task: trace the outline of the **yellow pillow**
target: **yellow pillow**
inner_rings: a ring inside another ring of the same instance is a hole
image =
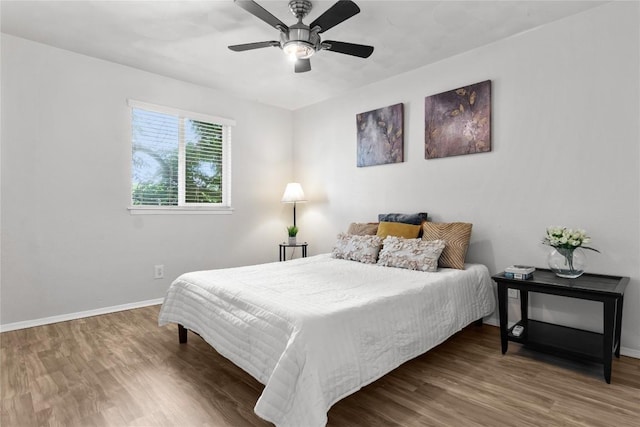
[[[459,269],[464,270],[465,259],[470,240],[472,228],[472,224],[468,223],[444,223],[424,222],[422,226],[423,233],[422,240],[446,240],[446,245],[438,261],[440,267]]]
[[[420,225],[415,225],[402,223],[392,222],[380,222],[376,234],[383,239],[390,235],[393,236],[407,238],[417,238],[421,228]]]

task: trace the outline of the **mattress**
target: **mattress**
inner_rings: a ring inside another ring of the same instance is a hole
[[[334,403],[384,375],[401,364],[433,348],[470,323],[494,312],[495,302],[490,275],[486,266],[466,263],[465,270],[441,269],[433,273],[387,267],[331,258],[329,253],[290,261],[250,266],[188,273],[177,278],[169,288],[159,315],[159,324],[178,323],[196,332],[220,353],[266,386],[253,409],[257,415],[279,426],[324,426],[327,422],[327,412]]]

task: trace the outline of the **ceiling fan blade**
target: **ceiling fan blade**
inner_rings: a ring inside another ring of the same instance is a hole
[[[279,29],[288,30],[288,26],[281,21],[261,6],[254,1],[250,0],[234,0],[234,4],[235,3],[242,8],[253,15],[262,20],[274,28]]]
[[[311,69],[310,59],[306,58],[308,59],[300,59],[296,60],[295,65],[295,73],[299,73],[306,72],[310,71]]]
[[[325,40],[322,44],[323,49],[339,53],[360,57],[364,58],[368,58],[374,51],[374,47],[372,46],[336,41]]]
[[[321,28],[320,33],[324,32],[346,20],[360,12],[360,8],[352,1],[348,0],[340,0],[327,10],[320,16],[313,21],[309,26],[312,29],[317,26]]]
[[[257,42],[228,46],[229,49],[237,52],[262,48],[271,46],[278,47],[280,46],[280,43],[276,41],[265,41],[263,42]]]

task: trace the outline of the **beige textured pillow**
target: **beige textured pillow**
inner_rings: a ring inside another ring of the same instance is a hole
[[[383,239],[388,236],[392,236],[408,238],[417,238],[420,231],[420,225],[414,225],[402,223],[392,222],[380,222],[376,234]]]
[[[378,254],[382,245],[382,239],[375,235],[368,235],[364,236],[352,235],[344,233],[339,233],[336,243],[331,254],[333,258],[357,261],[363,263],[374,264],[377,262]]]
[[[446,245],[439,259],[438,263],[440,267],[458,269],[463,270],[472,230],[472,224],[459,222],[453,223],[442,223],[426,222],[422,224],[423,233],[422,240],[444,240]]]
[[[433,272],[437,271],[438,264],[438,260],[445,246],[445,240],[437,240],[429,241],[418,239],[407,239],[391,236],[389,236],[383,240],[383,247],[379,254],[378,265],[402,268],[414,270]]]
[[[372,223],[351,223],[347,231],[348,234],[355,235],[376,235],[378,228],[378,222]]]

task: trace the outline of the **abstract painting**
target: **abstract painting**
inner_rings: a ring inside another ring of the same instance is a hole
[[[430,159],[491,151],[491,80],[482,82],[434,95],[425,98],[425,158]]]
[[[357,125],[357,166],[360,167],[403,162],[403,103],[398,104],[362,113],[356,115]]]

